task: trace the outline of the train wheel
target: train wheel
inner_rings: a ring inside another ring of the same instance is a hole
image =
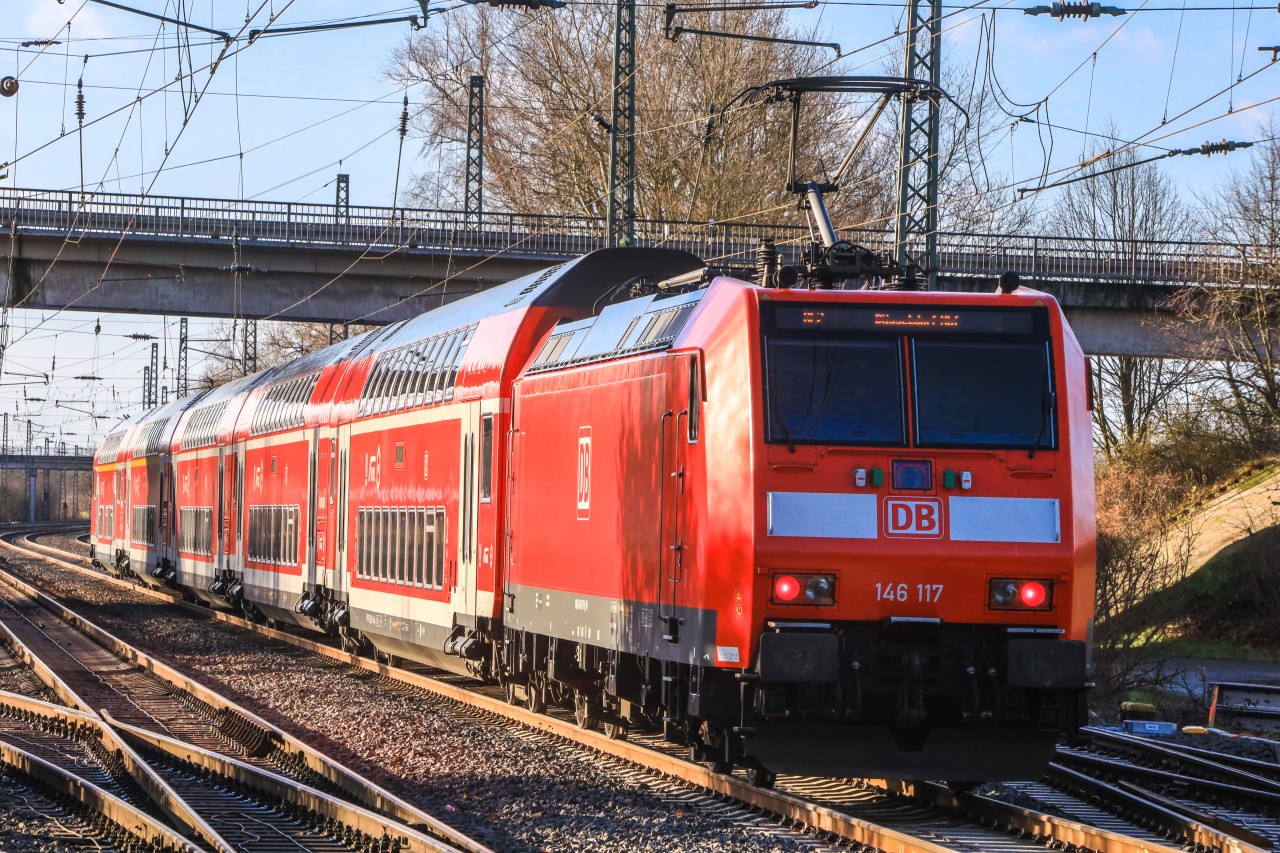
[[[525,706],[527,710],[538,714],[545,713],[546,709],[546,699],[544,691],[544,684],[543,679],[534,674],[530,679],[527,689],[527,694],[525,700]]]
[[[514,706],[520,706],[522,703],[517,693],[515,683],[511,681],[506,681],[504,685],[504,694],[507,703]]]
[[[769,789],[773,788],[776,781],[776,774],[762,767],[747,767],[746,772],[747,778],[750,784],[759,788]]]
[[[586,730],[594,730],[599,726],[599,721],[589,695],[581,691],[574,691],[574,714],[576,723],[579,728]]]
[[[603,726],[604,733],[606,737],[612,740],[622,740],[626,739],[627,731],[627,727],[621,723],[605,722]]]

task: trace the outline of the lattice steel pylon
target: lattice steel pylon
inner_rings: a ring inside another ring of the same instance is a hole
[[[636,38],[635,0],[616,0],[615,39],[611,143],[607,215],[607,245],[612,247],[633,245],[635,234],[635,45]]]
[[[335,219],[340,224],[350,224],[350,175],[345,173],[339,173],[336,178],[335,189]]]
[[[242,329],[243,374],[248,375],[257,371],[257,320],[245,320]]]
[[[937,95],[932,94],[904,95],[901,102],[901,128],[898,182],[898,209],[896,222],[894,256],[899,266],[905,268],[912,265],[922,268],[926,275],[928,289],[937,289],[937,257],[940,106]],[[909,0],[907,37],[904,78],[929,80],[935,92],[940,90],[942,0]],[[924,254],[912,258],[907,250],[912,237],[924,237]]]
[[[143,404],[145,409],[155,408],[158,404],[158,344],[152,342],[150,350],[150,364],[144,369],[143,388]]]
[[[485,78],[481,75],[471,75],[469,83],[468,116],[464,209],[465,220],[469,223],[473,222],[478,226],[483,213],[483,153],[484,131],[484,88]]]
[[[188,318],[180,318],[179,340],[177,366],[177,373],[175,381],[175,396],[180,399],[187,396],[189,387],[188,378]]]

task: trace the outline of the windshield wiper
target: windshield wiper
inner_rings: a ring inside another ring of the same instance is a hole
[[[795,444],[786,426],[783,418],[780,412],[775,405],[771,405],[772,414],[784,441],[787,445],[789,451],[794,454],[796,450]]]
[[[1028,451],[1029,459],[1033,458],[1040,447],[1041,441],[1044,437],[1046,433],[1054,403],[1054,395],[1046,389],[1042,395],[1040,427],[1035,439]]]

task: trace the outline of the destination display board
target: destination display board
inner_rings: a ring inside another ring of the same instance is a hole
[[[765,313],[772,313],[772,331],[877,332],[1026,335],[1043,334],[1047,331],[1047,316],[1045,310],[1036,308],[928,307],[914,306],[834,304],[822,305],[773,303]]]

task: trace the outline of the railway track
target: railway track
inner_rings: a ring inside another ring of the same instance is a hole
[[[1280,765],[1097,729],[1090,729],[1093,742],[1089,750],[1061,749],[1050,773],[1066,787],[1088,785],[1080,779],[1109,783],[1137,800],[1154,805],[1167,812],[1190,817],[1243,841],[1268,849],[1280,849]]]
[[[780,777],[776,791],[753,787],[741,777],[715,773],[684,759],[653,738],[635,735],[629,743],[577,728],[566,711],[558,716],[534,714],[509,704],[497,689],[485,689],[452,677],[440,678],[360,658],[310,639],[247,622],[234,616],[183,603],[177,597],[108,576],[88,567],[84,558],[30,540],[29,534],[6,534],[7,547],[36,554],[58,565],[132,590],[140,594],[186,607],[200,614],[291,645],[314,657],[360,669],[386,689],[415,689],[468,705],[475,713],[494,715],[593,750],[610,760],[671,781],[708,808],[753,809],[837,843],[888,851],[968,851],[1042,849],[1047,845],[1113,853],[1170,851],[1191,844],[1201,849],[1248,852],[1261,849],[1188,817],[1160,822],[1144,814],[1131,819],[1094,816],[1100,827],[987,797],[955,793],[942,786],[870,780],[850,781]],[[1062,811],[1073,814],[1091,813],[1089,805],[1064,793],[1054,792]],[[1047,795],[1030,788],[1023,792],[1028,799]]]
[[[14,694],[0,695],[0,741],[79,781],[87,791],[90,787],[166,820],[198,845],[219,851],[338,850],[453,851],[488,853],[488,848],[408,804],[248,712],[65,609],[12,575],[0,572],[0,634],[12,652],[69,708],[65,710]]]

